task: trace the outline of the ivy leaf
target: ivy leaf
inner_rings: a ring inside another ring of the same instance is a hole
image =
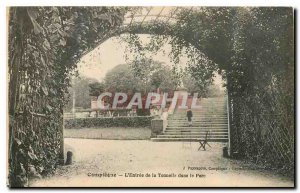
[[[102,15],[98,15],[97,18],[101,20],[110,20],[110,17],[109,16],[105,14],[100,14]]]
[[[51,47],[49,42],[46,38],[43,43],[43,45],[46,50],[50,50],[51,48]]]
[[[63,31],[59,30],[58,29],[58,33],[63,37],[67,37],[69,35]]]
[[[27,154],[31,160],[37,160],[38,159],[36,155],[34,153],[30,152],[27,153]]]
[[[41,57],[41,61],[43,66],[46,67],[47,66],[43,57]]]
[[[43,86],[42,89],[43,93],[47,96],[48,96],[48,92],[47,88]]]
[[[15,142],[19,145],[23,144],[22,143],[19,139],[15,138]]]
[[[63,39],[60,39],[60,45],[65,46],[66,44],[66,43],[65,39],[61,38]]]
[[[39,54],[37,51],[35,51],[32,53],[35,58],[38,58]]]
[[[49,105],[47,105],[46,107],[49,112],[50,112],[54,109]]]
[[[38,15],[38,11],[37,11],[33,9],[27,9],[27,12],[30,19],[32,23],[34,30],[34,32],[36,35],[42,32],[43,30],[43,29],[38,23],[36,20],[36,19]]]
[[[19,167],[20,171],[21,176],[22,175],[26,174],[26,169],[25,171],[24,167],[22,163],[20,163],[20,169]]]

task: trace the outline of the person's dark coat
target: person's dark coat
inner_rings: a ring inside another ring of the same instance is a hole
[[[187,114],[188,121],[191,121],[191,119],[193,116],[193,114],[191,110],[189,110],[188,109]]]

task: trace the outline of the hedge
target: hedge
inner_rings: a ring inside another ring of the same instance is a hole
[[[151,125],[151,120],[154,118],[151,116],[138,116],[134,117],[115,117],[95,118],[84,118],[68,119],[64,120],[64,124],[66,129],[71,129],[75,128],[78,129],[82,128],[101,127],[146,127]]]

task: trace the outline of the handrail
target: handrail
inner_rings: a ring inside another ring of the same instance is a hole
[[[231,134],[230,121],[230,116],[231,116],[229,112],[230,105],[229,104],[229,100],[228,89],[227,91],[227,119],[228,127],[227,125],[228,129],[228,155],[231,156],[230,154],[231,150],[231,136],[230,132]]]

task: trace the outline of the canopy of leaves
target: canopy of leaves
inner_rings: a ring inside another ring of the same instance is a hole
[[[145,93],[155,91],[159,88],[162,91],[168,91],[176,89],[177,84],[176,80],[173,76],[171,69],[167,66],[166,66],[161,63],[151,60],[143,60],[141,61],[137,61],[133,63],[129,64],[122,64],[117,66],[107,73],[104,79],[105,85],[105,90],[112,92],[118,92],[131,93],[138,92]],[[143,66],[143,68],[135,68],[135,66]]]
[[[9,71],[9,113],[10,117],[9,134],[9,152],[10,186],[22,186],[26,185],[26,180],[29,176],[30,170],[34,170],[36,174],[50,174],[56,166],[61,156],[60,150],[63,142],[62,129],[62,117],[63,107],[67,102],[66,98],[70,84],[71,76],[76,68],[78,60],[90,49],[94,49],[95,45],[102,41],[109,32],[116,30],[120,27],[124,19],[124,15],[129,8],[124,7],[11,7],[9,10],[9,59],[8,63]]]
[[[202,7],[191,11],[187,9],[176,13],[177,20],[175,24],[156,22],[150,24],[131,26],[131,29],[127,30],[130,34],[126,40],[132,46],[131,51],[137,53],[138,57],[143,57],[146,52],[157,52],[163,43],[169,43],[173,47],[170,56],[176,64],[184,53],[189,59],[188,64],[188,71],[201,90],[205,91],[213,76],[214,71],[218,71],[227,82],[227,87],[229,95],[232,131],[236,130],[233,151],[244,152],[246,157],[265,164],[275,165],[281,168],[293,168],[294,126],[294,55],[293,12],[292,8],[268,7],[247,8],[231,7]],[[147,32],[151,34],[157,39],[157,46],[142,45],[138,38],[137,34]],[[280,133],[280,142],[274,142],[272,138],[277,138],[276,132]],[[264,127],[256,120],[264,120]],[[277,147],[282,152],[290,152],[278,154]],[[285,144],[284,147],[278,147],[278,144]],[[270,157],[277,155],[276,159]],[[288,167],[281,163],[287,163]],[[274,119],[279,122],[274,123]],[[268,137],[267,133],[271,133]]]
[[[89,95],[92,96],[98,96],[103,92],[105,91],[105,86],[103,82],[96,82],[98,81],[90,83],[89,84]]]
[[[128,41],[132,46],[130,50],[136,54],[135,62],[144,61],[147,51],[158,52],[164,43],[169,42],[172,47],[171,57],[176,65],[181,55],[186,54],[189,59],[188,64],[191,75],[204,89],[211,80],[216,69],[227,81],[232,122],[232,131],[239,131],[235,138],[238,152],[245,152],[245,156],[257,162],[266,163],[280,167],[293,168],[294,135],[294,39],[293,12],[291,8],[272,7],[268,8],[220,8],[205,7],[192,11],[183,10],[177,14],[178,21],[174,24],[169,24],[158,22],[142,26],[138,25],[132,26],[126,31],[130,33]],[[120,29],[124,19],[124,15],[129,9],[125,7],[11,7],[9,11],[9,62],[9,114],[10,118],[9,133],[9,158],[10,186],[23,186],[33,166],[36,173],[45,175],[53,171],[59,160],[59,150],[62,146],[62,134],[61,130],[63,106],[66,102],[65,97],[78,60],[86,53]],[[155,34],[150,44],[143,46],[138,40],[136,33],[144,33]],[[150,85],[163,86],[157,74]],[[142,65],[134,65],[134,72],[139,72]],[[148,84],[148,79],[141,77],[144,86]],[[272,141],[274,134],[281,136],[276,138],[277,142]],[[279,154],[277,149],[284,153]],[[275,114],[281,116],[274,118]]]
[[[74,79],[73,79],[70,87],[69,88],[69,98],[70,98],[69,102],[65,105],[64,110],[68,111],[72,111],[71,110],[73,106],[73,98],[75,95],[75,108],[80,108],[87,109],[91,107],[91,98],[90,94],[91,90],[92,87],[94,92],[95,90],[95,86],[97,86],[97,91],[100,90],[101,90],[101,83],[99,83],[96,79],[86,78],[88,77],[83,77],[79,76],[81,77],[74,77]]]

